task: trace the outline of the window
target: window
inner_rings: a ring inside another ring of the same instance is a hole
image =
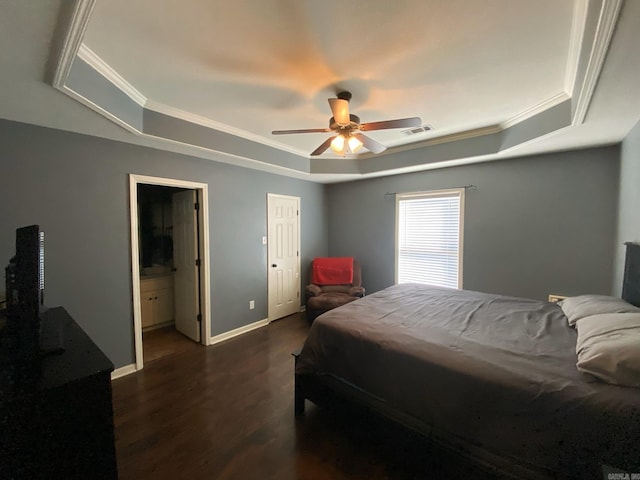
[[[464,188],[459,189],[399,194],[396,197],[396,283],[414,282],[447,287],[462,288],[462,264]]]

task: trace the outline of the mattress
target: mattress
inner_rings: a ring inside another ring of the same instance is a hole
[[[536,469],[584,477],[602,478],[602,464],[637,469],[640,440],[640,389],[606,384],[576,369],[576,333],[558,306],[547,302],[413,284],[394,286],[323,314],[315,320],[296,364],[296,375],[330,375],[385,402],[394,408],[431,426],[433,436],[449,443],[477,447],[502,458]]]

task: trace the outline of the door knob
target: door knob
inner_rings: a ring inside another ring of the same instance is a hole
[[[271,264],[272,268],[276,268],[277,266],[277,264],[272,264],[272,266]]]

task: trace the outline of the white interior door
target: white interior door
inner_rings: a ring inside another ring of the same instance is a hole
[[[300,286],[299,233],[299,211],[300,199],[296,197],[268,194],[268,286],[269,308],[269,320],[274,320],[298,312],[300,308]]]
[[[196,263],[198,255],[196,195],[195,189],[172,194],[173,245],[174,281],[175,327],[181,333],[195,341],[200,341],[200,323],[198,319],[199,307],[199,289],[198,275],[199,271]]]

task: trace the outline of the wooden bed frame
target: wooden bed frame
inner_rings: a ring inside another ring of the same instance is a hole
[[[447,450],[463,457],[480,468],[490,473],[498,473],[505,478],[519,479],[548,480],[555,477],[552,472],[542,472],[534,467],[522,464],[516,464],[512,461],[481,448],[454,440],[447,441],[444,432],[435,432],[431,425],[395,407],[382,399],[372,395],[331,375],[295,375],[294,411],[297,418],[305,414],[305,400],[309,400],[318,406],[332,410],[344,410],[346,405],[383,418],[411,431],[416,432],[430,444]],[[296,351],[293,355],[297,361],[300,351]]]
[[[296,416],[304,415],[306,399],[322,407],[341,409],[345,403],[373,413],[420,434],[429,442],[463,456],[480,467],[491,472],[498,472],[505,477],[539,479],[557,478],[557,473],[543,470],[536,466],[515,462],[481,448],[454,440],[446,440],[446,432],[435,432],[432,426],[417,418],[404,412],[385,401],[331,375],[295,375],[294,410]],[[640,307],[640,244],[626,243],[626,254],[622,298],[632,304]],[[293,353],[296,364],[301,350]],[[568,472],[574,465],[567,465]]]

